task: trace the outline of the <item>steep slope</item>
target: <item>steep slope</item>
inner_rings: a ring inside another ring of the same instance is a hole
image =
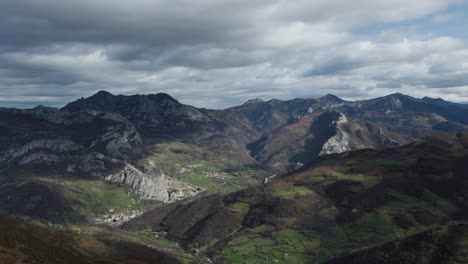
[[[330,111],[322,114],[314,115],[310,115],[302,118],[296,122],[281,127],[257,141],[247,146],[255,158],[264,164],[277,170],[291,170],[303,163],[306,163],[315,158],[319,155],[327,142],[333,137],[337,135],[337,128],[343,121],[345,117],[340,113],[336,111]],[[286,164],[290,164],[289,167],[284,168]]]
[[[62,110],[68,112],[88,112],[92,111],[99,112],[111,112],[118,113],[130,120],[134,126],[148,134],[163,131],[170,131],[173,133],[180,133],[185,135],[184,130],[189,129],[193,130],[202,129],[208,129],[213,125],[212,120],[195,108],[180,103],[169,95],[161,93],[157,94],[125,96],[121,95],[116,96],[104,91],[101,91],[96,94],[88,98],[78,100],[65,106]]]
[[[368,100],[351,102],[342,100],[332,95],[328,95],[315,100],[302,100],[259,102],[252,103],[239,107],[238,111],[251,118],[252,122],[257,122],[252,117],[256,117],[258,111],[262,113],[272,115],[271,121],[276,125],[269,125],[270,130],[266,130],[258,140],[249,143],[248,147],[252,155],[260,162],[281,172],[286,172],[298,167],[302,163],[307,163],[320,155],[367,148],[373,148],[377,149],[400,146],[429,135],[451,133],[468,129],[467,122],[468,110],[460,105],[439,100],[426,98],[418,99],[399,94],[395,94],[384,97]],[[261,117],[258,121],[262,125]]]
[[[117,189],[136,199],[171,202],[204,193],[229,193],[266,181],[276,175],[289,172],[323,155],[366,148],[396,147],[431,134],[443,134],[467,129],[467,109],[457,104],[429,98],[417,99],[397,94],[371,100],[351,102],[329,95],[316,99],[272,100],[268,101],[252,100],[240,106],[222,110],[199,109],[182,104],[166,94],[123,96],[102,91],[92,96],[75,101],[60,109],[49,108],[41,106],[31,109],[0,109],[0,156],[1,180],[7,183],[2,190],[8,193],[14,192],[16,185],[38,184],[66,199],[71,192],[65,183],[66,179],[73,178],[88,181],[117,183]],[[18,195],[17,204],[27,204],[28,195]],[[19,171],[28,177],[16,177],[14,171]],[[75,210],[82,207],[73,205],[66,208]],[[22,214],[33,210],[20,210]],[[3,208],[11,213],[11,207]],[[86,193],[81,192],[77,200]],[[109,205],[108,210],[116,207]]]
[[[39,107],[30,110],[0,109],[0,173],[1,209],[15,215],[41,217],[50,220],[70,220],[77,221],[94,218],[116,207],[119,201],[112,201],[108,204],[97,201],[99,193],[114,193],[116,197],[123,197],[122,204],[131,204],[132,199],[148,199],[166,202],[197,194],[200,191],[188,184],[166,175],[155,168],[138,168],[133,165],[138,163],[146,154],[142,138],[137,130],[127,119],[116,113],[66,112],[51,108]],[[96,195],[89,197],[87,192],[82,189],[83,185],[94,183]],[[113,182],[121,185],[110,185],[103,182]],[[120,208],[125,211],[133,208]]]
[[[386,243],[385,244],[351,253],[326,262],[329,264],[337,264],[372,263],[391,264],[395,263],[408,264],[438,263],[447,264],[468,263],[468,250],[466,246],[468,239],[468,226],[466,222],[459,223],[453,223],[418,233],[399,240]]]
[[[46,228],[39,223],[32,224],[5,217],[0,215],[0,263],[9,264],[23,263],[38,264],[54,264],[73,263],[80,264],[87,263],[94,264],[101,263],[117,264],[132,263],[150,264],[177,263],[194,263],[198,261],[180,251],[178,257],[162,246],[154,242],[141,239],[126,233],[109,232],[104,229],[85,234],[70,230]]]
[[[101,91],[93,96],[70,103],[61,110],[71,112],[94,111],[119,113],[127,118],[149,142],[184,141],[202,148],[207,152],[233,159],[243,164],[261,164],[273,171],[284,173],[312,160],[321,154],[337,153],[365,148],[378,148],[401,146],[428,135],[454,132],[468,129],[468,109],[461,105],[430,98],[417,99],[400,94],[394,94],[375,99],[350,102],[329,94],[317,99],[296,99],[285,101],[277,100],[263,101],[259,99],[250,100],[243,105],[222,110],[197,109],[180,103],[166,94],[123,96]],[[329,118],[328,125],[321,120]],[[216,144],[209,143],[216,139]],[[329,119],[334,115],[334,120]]]
[[[418,113],[433,113],[440,116],[445,119],[462,124],[467,125],[468,123],[468,118],[465,114],[465,108],[458,104],[447,102],[441,99],[436,99],[428,98],[418,99],[402,94],[396,93],[384,97],[361,102],[354,103],[361,109],[361,112],[376,112],[381,114],[384,113],[399,113],[403,112]]]
[[[224,122],[209,115],[210,110],[199,109],[179,103],[178,101],[166,94],[138,95],[131,96],[113,95],[107,92],[102,91],[90,97],[75,101],[62,108],[62,112],[79,113],[96,113],[111,112],[120,114],[130,121],[137,129],[145,142],[145,157],[132,164],[146,171],[151,171],[155,168],[162,173],[190,183],[197,188],[209,191],[215,191],[213,186],[221,186],[215,190],[225,192],[243,188],[261,182],[266,175],[270,174],[267,169],[250,156],[245,146],[249,142],[256,139],[258,132],[244,132],[244,127],[238,127],[230,122]],[[238,114],[238,119],[243,119]],[[171,161],[166,157],[172,157]]]
[[[111,157],[124,160],[131,160],[142,153],[143,147],[141,138],[139,133],[129,121],[118,114],[108,113],[95,114],[89,113],[71,113],[63,112],[53,108],[46,108],[41,106],[33,109],[20,110],[16,109],[0,109],[0,148],[2,149],[25,143],[36,139],[51,138],[66,138],[80,145],[100,152]]]
[[[429,138],[399,148],[380,150],[364,150],[323,157],[303,167],[297,172],[264,185],[222,196],[215,195],[159,207],[123,225],[123,229],[132,230],[152,228],[157,231],[166,232],[168,238],[179,241],[189,248],[193,247],[209,254],[219,263],[242,263],[246,262],[265,263],[307,263],[322,262],[343,254],[365,247],[370,247],[425,231],[437,226],[465,219],[468,215],[468,176],[466,166],[468,159],[468,133],[461,133],[451,136]]]
[[[183,105],[166,94],[142,96],[115,96],[103,91],[89,98],[79,100],[60,110],[41,106],[31,109],[0,109],[0,170],[1,196],[0,209],[19,216],[38,217],[53,221],[91,221],[102,218],[110,210],[130,216],[135,208],[141,209],[142,200],[170,202],[196,195],[202,191],[226,193],[257,184],[269,173],[248,154],[244,145],[235,141],[218,128],[219,122],[210,119],[193,107]],[[29,192],[33,186],[46,193]],[[55,201],[63,200],[63,204],[45,202],[49,198]],[[101,202],[103,195],[108,197]],[[93,186],[85,190],[84,186]],[[113,196],[118,201],[111,201]],[[122,205],[130,206],[124,209]]]
[[[419,239],[434,231],[437,239],[427,242],[439,249],[439,238],[452,240],[452,236],[437,231],[437,226],[453,226],[449,221],[463,221],[468,216],[466,171],[468,135],[461,133],[451,137],[446,134],[468,129],[468,107],[432,98],[418,99],[399,94],[369,100],[350,102],[329,94],[317,99],[272,100],[268,101],[252,100],[240,106],[222,110],[199,109],[181,104],[167,94],[124,96],[100,92],[95,95],[71,103],[61,110],[40,106],[33,109],[0,109],[0,212],[26,219],[45,219],[56,224],[86,224],[93,223],[117,225],[137,217],[124,224],[124,228],[173,245],[175,240],[186,248],[207,253],[217,262],[271,262],[304,263],[330,261],[334,258],[352,260],[364,253],[371,262],[383,251],[393,256],[397,241],[414,241],[418,254],[425,254],[424,248],[418,248]],[[428,135],[436,136],[409,145],[401,146]],[[445,252],[445,247],[432,252],[435,259]],[[5,252],[16,252],[16,248],[9,247]],[[453,240],[456,245],[465,243],[461,240]],[[270,182],[264,185],[253,187],[261,182]]]

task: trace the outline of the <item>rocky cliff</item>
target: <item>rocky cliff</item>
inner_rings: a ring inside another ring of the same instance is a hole
[[[145,172],[140,171],[131,164],[134,160],[139,160],[144,153],[143,139],[133,124],[120,114],[112,112],[99,113],[95,111],[86,111],[74,113],[61,111],[53,108],[38,107],[30,110],[4,109],[0,112],[0,124],[2,128],[0,135],[0,164],[4,174],[10,168],[22,167],[34,171],[43,176],[62,176],[100,179],[114,182],[127,186],[142,199],[153,199],[166,202],[191,196],[199,192],[187,184],[166,176],[156,169]],[[14,135],[8,132],[15,131]]]

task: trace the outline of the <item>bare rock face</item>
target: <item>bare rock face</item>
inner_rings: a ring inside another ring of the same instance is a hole
[[[128,163],[105,155],[79,145],[67,139],[61,138],[54,139],[44,139],[34,140],[21,146],[11,147],[0,155],[0,164],[5,168],[12,166],[34,167],[39,165],[43,168],[51,168],[46,171],[55,171],[61,174],[72,176],[76,176],[90,178],[97,178],[121,184],[128,187],[137,195],[142,199],[156,200],[164,202],[169,202],[192,196],[201,191],[191,187],[189,184],[184,183],[158,172],[156,168],[151,169],[144,173]]]
[[[77,144],[68,139],[62,138],[57,138],[53,139],[42,139],[34,140],[23,145],[15,146],[11,147],[7,150],[0,154],[0,163],[4,169],[13,166],[33,167],[38,166],[49,168],[53,171],[60,172],[71,175],[77,175],[87,177],[101,177],[103,171],[109,168],[120,165],[118,161],[95,152]]]
[[[341,113],[340,117],[339,118],[335,123],[337,131],[336,130],[336,135],[328,139],[323,146],[323,147],[319,155],[323,155],[337,153],[342,153],[351,150],[350,143],[350,138],[348,134],[341,128],[341,125],[346,123],[347,119],[345,115]]]
[[[130,160],[137,149],[142,148],[143,142],[136,128],[126,119],[119,114],[111,113],[105,113],[100,118],[116,122],[115,124],[107,127],[106,128],[103,135],[92,141],[89,148],[94,149],[99,152],[106,154],[114,158],[125,160]]]
[[[0,163],[5,165],[19,160],[20,164],[26,165],[38,162],[46,162],[46,163],[60,159],[60,155],[61,155],[81,149],[82,147],[67,139],[61,138],[57,139],[42,139],[34,140],[24,145],[15,147],[11,147],[5,151],[0,155]],[[47,157],[47,153],[54,153],[55,156]]]
[[[127,164],[123,169],[114,174],[109,175],[105,177],[106,180],[126,185],[128,186],[143,199],[153,199],[162,201],[167,202],[169,198],[167,191],[163,188],[159,188],[153,180],[146,176],[141,172],[131,165]]]
[[[115,182],[127,187],[142,199],[158,200],[164,202],[170,202],[192,196],[201,191],[193,188],[188,184],[179,181],[163,174],[151,164],[142,171],[130,164],[140,158],[144,150],[143,141],[138,131],[130,121],[120,113],[98,111],[99,109],[87,109],[77,112],[69,112],[47,107],[40,106],[33,109],[0,109],[0,170],[6,170],[11,167],[21,167],[27,169],[32,169],[47,176],[58,175],[69,177],[74,177],[100,179]],[[167,107],[168,111],[172,109],[174,114],[181,105],[166,96],[161,96],[154,100],[146,98],[136,98],[135,108],[139,99],[143,100],[142,110],[152,110]],[[204,117],[197,116],[198,112],[187,106],[179,114],[186,115],[190,114],[195,119]]]
[[[319,155],[323,155],[337,153],[342,153],[351,150],[350,145],[349,136],[344,131],[340,130],[338,130],[336,135],[329,139],[324,145]]]
[[[134,193],[138,194],[142,199],[157,200],[164,202],[170,202],[192,196],[198,193],[198,191],[187,184],[167,176],[163,174],[151,176],[140,171],[131,165],[127,163],[124,168],[118,172],[105,177],[106,180],[126,185],[132,189]]]

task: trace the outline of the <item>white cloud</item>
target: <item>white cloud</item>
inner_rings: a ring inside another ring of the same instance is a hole
[[[239,1],[211,0],[190,1],[186,0],[163,1],[137,0],[133,1],[97,0],[43,1],[20,0],[0,2],[0,29],[3,35],[0,41],[0,105],[10,96],[19,102],[62,104],[79,96],[85,96],[102,89],[117,93],[144,93],[167,92],[187,103],[208,107],[223,107],[239,103],[252,97],[275,98],[310,97],[330,93],[349,98],[370,97],[396,91],[423,96],[427,94],[442,96],[459,101],[468,101],[468,93],[466,89],[467,43],[454,37],[419,36],[407,33],[378,34],[356,37],[353,31],[368,26],[408,21],[427,16],[442,21],[446,7],[460,1],[454,0],[358,0],[352,1],[330,0],[274,0]]]
[[[321,51],[320,61],[311,62],[311,69],[305,73],[311,80],[320,79],[341,80],[343,84],[347,83],[353,86],[363,80],[367,80],[366,98],[371,94],[377,96],[396,91],[420,97],[431,95],[437,95],[455,101],[468,102],[468,80],[466,68],[466,62],[468,58],[468,43],[454,38],[441,37],[439,38],[413,39],[404,38],[398,41],[386,42],[381,42],[374,40],[350,42],[338,49]],[[360,98],[362,94],[354,97]]]

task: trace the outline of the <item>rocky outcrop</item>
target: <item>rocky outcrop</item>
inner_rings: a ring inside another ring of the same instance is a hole
[[[70,140],[62,138],[55,139],[42,139],[34,140],[26,144],[21,146],[11,147],[5,151],[0,155],[0,164],[7,165],[14,162],[18,162],[23,165],[26,165],[38,162],[44,162],[48,163],[59,159],[59,155],[62,156],[74,151],[81,149],[82,147],[76,144]],[[53,154],[53,156],[47,157],[47,154]]]
[[[105,108],[105,113],[94,107],[77,112],[69,112],[53,108],[39,106],[33,109],[0,109],[0,161],[1,169],[5,172],[12,167],[20,167],[26,169],[32,169],[43,176],[58,175],[62,176],[100,179],[115,182],[127,187],[140,198],[169,202],[192,196],[201,191],[193,188],[189,185],[161,173],[155,166],[150,164],[142,171],[130,164],[138,160],[144,149],[143,140],[132,122],[121,114]],[[136,97],[135,105],[124,105],[124,107],[136,107],[143,111],[168,109],[167,115],[176,114],[178,106],[184,108],[177,114],[188,115],[195,119],[203,118],[194,108],[184,106],[167,96]],[[116,98],[100,93],[97,98],[109,107],[115,107],[111,101]]]
[[[153,199],[160,200],[166,202],[170,199],[167,192],[164,188],[159,188],[152,179],[148,178],[141,172],[132,166],[127,164],[124,168],[116,173],[109,175],[105,177],[106,180],[126,185],[130,187],[133,191],[139,195],[144,199]]]
[[[39,166],[49,173],[53,171],[59,174],[89,178],[100,178],[104,180],[115,182],[129,187],[132,191],[142,199],[158,200],[164,202],[169,202],[192,196],[201,191],[191,187],[189,184],[184,183],[160,173],[154,168],[144,173],[139,170],[128,163],[94,151],[79,145],[66,138],[57,138],[53,139],[42,139],[34,140],[23,145],[11,147],[0,155],[0,163],[4,169],[12,166],[29,167],[35,167]]]
[[[99,117],[105,120],[110,120],[115,122],[115,125],[110,125],[105,129],[104,134],[93,140],[89,147],[90,148],[115,158],[121,159],[126,161],[131,160],[135,153],[138,153],[138,149],[141,149],[143,144],[142,138],[134,126],[129,121],[119,114],[111,113],[106,113]]]
[[[122,167],[123,163],[106,156],[83,147],[75,143],[68,139],[62,138],[57,138],[53,139],[42,139],[34,140],[23,145],[11,147],[0,155],[0,163],[4,169],[14,166],[27,167],[35,167],[40,166],[44,168],[49,172],[52,171],[63,174],[97,178],[102,177],[104,171]]]
[[[150,176],[140,171],[131,165],[127,163],[124,168],[118,172],[105,177],[106,180],[126,185],[130,187],[133,191],[143,199],[156,200],[166,202],[170,202],[193,196],[201,191],[191,187],[190,185],[179,181],[164,174]]]
[[[323,147],[319,155],[323,155],[337,153],[342,153],[351,150],[350,143],[350,138],[348,134],[342,129],[341,125],[346,123],[348,121],[345,115],[341,113],[340,118],[336,121],[334,121],[332,125],[336,125],[336,135],[328,139],[323,146]]]
[[[345,131],[339,130],[336,135],[329,139],[324,145],[319,155],[324,155],[336,153],[342,153],[351,150],[349,137],[346,133]]]

